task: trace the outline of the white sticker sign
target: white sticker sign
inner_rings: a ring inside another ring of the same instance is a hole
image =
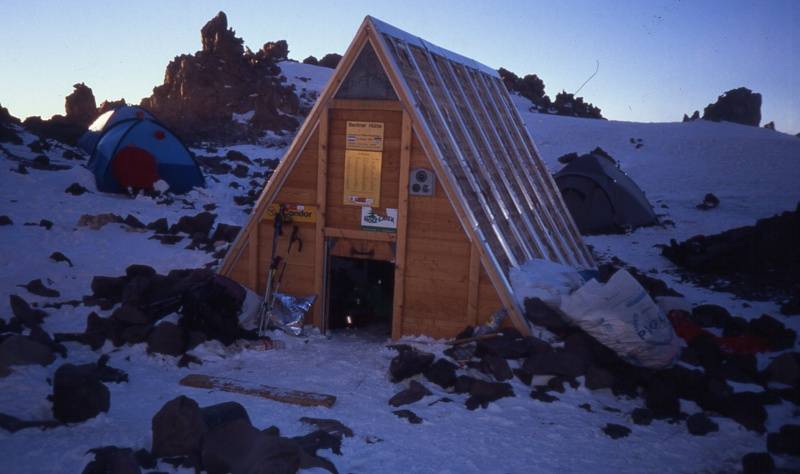
[[[394,232],[397,228],[397,209],[391,208],[386,208],[384,213],[379,212],[377,209],[370,207],[361,207],[361,225],[362,229],[389,232]]]

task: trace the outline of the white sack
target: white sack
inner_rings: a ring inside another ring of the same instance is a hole
[[[552,308],[559,308],[562,296],[568,295],[584,284],[584,280],[578,271],[569,266],[542,259],[532,259],[517,267],[512,268],[510,274],[510,281],[516,297],[520,306],[524,307],[524,299],[529,298],[538,298]]]
[[[562,298],[560,309],[566,318],[603,344],[613,350],[625,360],[635,365],[651,368],[661,368],[671,365],[680,354],[681,344],[671,324],[664,314],[637,281],[626,270],[618,270],[605,285],[593,279],[570,295]]]

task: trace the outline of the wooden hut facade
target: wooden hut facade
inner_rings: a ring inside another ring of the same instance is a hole
[[[250,220],[230,249],[219,271],[257,292],[264,293],[273,245],[275,211],[283,208],[291,221],[277,242],[277,252],[287,260],[280,292],[296,295],[318,295],[308,322],[326,331],[331,325],[331,261],[337,258],[361,259],[392,264],[391,337],[421,334],[437,337],[451,337],[468,325],[483,324],[496,310],[505,309],[516,327],[527,334],[528,326],[508,280],[511,268],[533,258],[543,258],[581,268],[593,267],[593,262],[558,191],[497,72],[474,61],[438,47],[371,17],[367,17],[253,209]],[[304,248],[290,247],[293,228]]]

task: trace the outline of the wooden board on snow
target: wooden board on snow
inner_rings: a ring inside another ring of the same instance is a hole
[[[255,396],[275,401],[303,406],[323,406],[328,408],[332,407],[336,400],[336,396],[273,387],[253,382],[200,374],[190,374],[179,381],[181,385],[197,388],[213,389]]]

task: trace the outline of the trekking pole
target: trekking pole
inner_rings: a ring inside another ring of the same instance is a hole
[[[277,249],[277,243],[282,233],[282,229],[285,212],[285,206],[281,205],[275,216],[274,230],[271,249],[270,264],[268,269],[266,287],[262,304],[259,311],[259,318],[258,335],[263,338],[267,326],[269,314],[273,300],[272,295],[274,291],[274,281],[276,272],[280,264],[281,257],[276,255]]]
[[[286,257],[281,263],[280,271],[276,273],[277,277],[272,286],[271,300],[268,307],[270,311],[274,308],[275,302],[277,298],[277,294],[280,288],[288,263],[288,259],[291,253],[294,242],[298,242],[298,252],[302,252],[303,242],[298,235],[299,231],[299,227],[294,224],[288,247]],[[271,314],[267,314],[267,324],[271,318]]]

